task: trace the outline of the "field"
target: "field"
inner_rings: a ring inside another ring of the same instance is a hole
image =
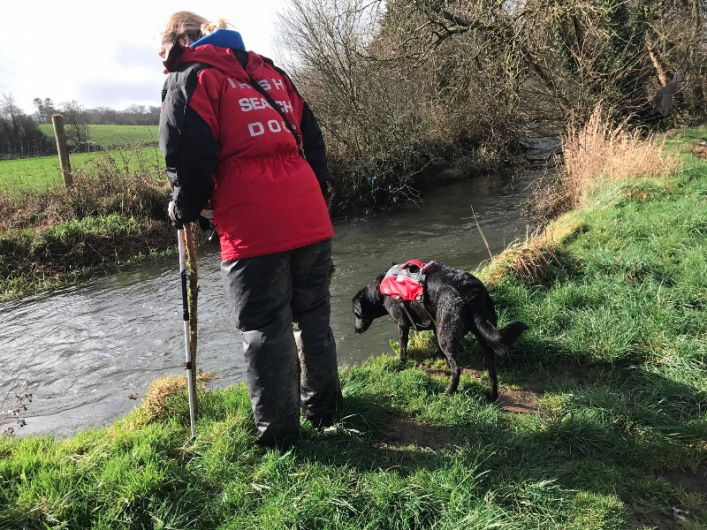
[[[460,390],[454,397],[442,394],[449,378],[443,363],[436,359],[430,334],[417,334],[411,344],[411,362],[403,365],[390,353],[342,372],[344,404],[338,424],[322,432],[305,423],[303,438],[291,451],[261,450],[249,442],[253,426],[246,386],[200,392],[200,414],[195,442],[189,443],[188,409],[182,376],[157,382],[138,409],[113,425],[58,441],[48,438],[0,439],[0,528],[113,528],[490,529],[707,529],[707,203],[707,163],[685,153],[680,173],[607,184],[579,208],[556,221],[547,232],[558,234],[550,244],[512,248],[477,274],[486,281],[504,322],[519,318],[530,327],[499,365],[501,399],[493,405],[486,401],[487,380],[477,346],[471,338],[466,344]],[[541,273],[529,266],[532,249],[546,256]],[[685,149],[685,138],[704,138],[704,128],[670,144]],[[510,266],[520,255],[527,267]]]
[[[116,164],[135,164],[137,160],[154,160],[155,167],[161,167],[163,160],[157,147],[152,146],[146,147],[142,144],[158,141],[158,126],[122,125],[89,125],[89,132],[94,142],[102,146],[132,146],[106,152],[90,153],[78,153],[70,155],[72,169],[80,175],[82,171],[88,169],[97,159],[109,157],[114,159]],[[14,160],[0,160],[0,193],[9,194],[20,193],[24,190],[41,190],[63,185],[57,155]],[[41,124],[40,130],[53,138],[53,130],[51,124]]]
[[[102,146],[125,145],[132,145],[149,142],[156,142],[158,139],[158,126],[154,125],[88,125],[89,134],[92,140],[97,144]],[[40,124],[40,130],[46,135],[53,138],[53,129],[51,124]]]
[[[27,190],[41,190],[63,185],[63,182],[59,168],[58,156],[49,156],[15,160],[6,160],[0,161],[0,193],[12,195]],[[134,148],[93,153],[79,153],[70,155],[72,169],[80,175],[83,170],[88,170],[96,160],[105,159],[112,159],[118,164],[131,166],[139,161],[154,161],[155,167],[162,167],[163,159],[157,147]]]

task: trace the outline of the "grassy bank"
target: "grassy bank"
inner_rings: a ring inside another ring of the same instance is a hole
[[[201,416],[195,443],[188,446],[188,408],[182,391],[167,398],[157,388],[134,413],[108,427],[56,442],[50,438],[0,439],[0,528],[442,528],[582,529],[707,527],[707,323],[705,303],[707,296],[707,164],[686,153],[677,175],[597,183],[582,195],[579,208],[556,221],[540,238],[515,246],[478,273],[488,284],[504,321],[519,318],[531,327],[499,367],[501,398],[497,404],[486,404],[481,355],[470,341],[458,395],[442,396],[447,380],[443,364],[433,359],[429,335],[416,336],[411,354],[421,364],[402,366],[393,355],[384,355],[342,373],[344,409],[338,426],[321,433],[305,425],[303,440],[291,452],[266,451],[253,447],[249,440],[252,424],[247,393],[243,385],[200,394]],[[684,137],[672,139],[669,149],[686,148]]]
[[[169,186],[153,158],[146,150],[91,154],[91,162],[74,170],[74,186],[70,191],[60,187],[31,186],[5,190],[0,196],[0,300],[22,296],[45,289],[71,284],[83,278],[158,254],[174,247],[174,231],[166,219],[166,205],[169,195]]]
[[[89,216],[79,220],[63,222],[45,229],[28,228],[10,230],[0,233],[0,300],[14,298],[43,290],[69,285],[96,274],[114,271],[147,258],[159,256],[173,245],[175,237],[174,230],[165,222],[114,213],[106,215]]]

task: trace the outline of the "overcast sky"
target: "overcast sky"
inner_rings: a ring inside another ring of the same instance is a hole
[[[157,54],[159,36],[169,16],[176,11],[191,10],[211,20],[222,16],[240,31],[247,48],[277,60],[274,38],[276,12],[286,6],[287,0],[225,1],[121,0],[106,2],[95,0],[0,0],[0,17],[3,27],[3,45],[0,49],[0,94],[12,93],[17,104],[28,113],[34,112],[32,99],[49,97],[57,104],[74,99],[86,107],[107,106],[120,109],[132,104],[159,105],[160,91],[164,77],[161,61]]]

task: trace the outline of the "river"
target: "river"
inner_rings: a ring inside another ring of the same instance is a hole
[[[165,375],[185,373],[180,366],[183,356],[180,286],[176,256],[120,273],[84,282],[76,286],[0,305],[0,410],[6,409],[15,394],[32,393],[34,399],[24,417],[28,425],[15,431],[20,435],[51,434],[62,437],[87,427],[100,427],[130,410],[142,399],[150,382]],[[431,259],[469,270],[488,257],[488,251],[476,227],[472,207],[493,253],[497,253],[513,240],[526,236],[519,208],[535,175],[529,172],[519,177],[488,175],[444,185],[427,193],[421,206],[410,205],[363,221],[337,223],[333,250],[336,269],[332,279],[332,323],[341,367],[357,364],[373,355],[391,351],[389,342],[397,333],[390,319],[378,319],[364,335],[354,335],[351,308],[351,296],[394,263],[417,257],[425,261]],[[200,369],[216,371],[220,377],[212,386],[218,387],[243,381],[245,370],[240,342],[223,289],[216,248],[200,248],[199,348],[198,357]]]

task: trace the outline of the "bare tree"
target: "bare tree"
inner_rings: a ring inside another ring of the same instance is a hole
[[[72,100],[63,104],[61,109],[65,122],[68,126],[66,132],[67,140],[75,146],[86,144],[90,141],[89,129],[87,123],[85,109],[77,102]]]
[[[599,102],[612,109],[614,119],[631,118],[635,124],[655,126],[672,109],[671,120],[699,120],[707,116],[707,55],[705,33],[706,0],[385,0],[292,0],[291,7],[280,17],[281,46],[290,51],[292,74],[322,123],[339,178],[351,196],[383,188],[392,199],[410,190],[411,177],[429,164],[463,157],[469,169],[491,169],[507,163],[519,149],[519,138],[541,125],[556,131],[571,117],[586,119]]]
[[[41,123],[51,123],[51,115],[57,112],[53,102],[50,97],[43,100],[40,98],[33,98],[33,104],[36,109],[36,114],[37,120]]]

